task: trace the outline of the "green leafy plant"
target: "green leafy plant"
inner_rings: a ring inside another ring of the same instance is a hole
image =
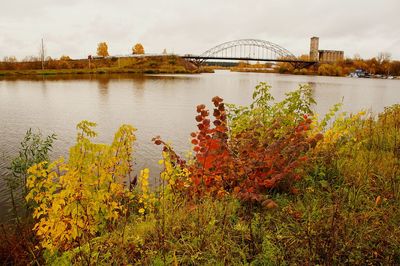
[[[25,217],[28,215],[27,208],[24,203],[28,190],[26,186],[27,182],[27,170],[33,165],[49,159],[49,153],[51,152],[54,140],[56,139],[56,135],[54,134],[45,137],[39,132],[34,132],[30,128],[26,133],[22,141],[18,156],[13,159],[9,168],[11,175],[4,178],[10,191],[10,196],[13,206],[13,212],[19,224],[19,216],[22,215]]]

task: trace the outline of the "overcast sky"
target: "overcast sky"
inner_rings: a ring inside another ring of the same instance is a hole
[[[81,58],[95,53],[98,42],[107,41],[110,55],[130,53],[132,46],[138,42],[143,44],[146,52],[162,53],[164,47],[169,52],[199,54],[210,48],[223,42],[245,38],[253,38],[265,40],[281,45],[296,55],[309,53],[309,37],[320,36],[320,49],[344,50],[345,56],[352,57],[357,54],[364,58],[376,56],[380,52],[390,52],[393,59],[400,59],[400,0],[223,0],[79,0],[0,0],[0,58],[13,55],[20,59],[26,56],[38,55],[41,40],[43,36],[48,56],[55,58],[65,55],[75,58]]]

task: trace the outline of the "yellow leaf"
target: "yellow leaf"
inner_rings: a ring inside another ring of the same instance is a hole
[[[375,201],[375,204],[378,206],[381,202],[382,201],[381,196],[378,196]]]

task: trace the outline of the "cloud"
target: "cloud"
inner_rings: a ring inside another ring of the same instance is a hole
[[[382,51],[390,52],[393,58],[400,59],[400,49],[398,45],[400,38],[400,21],[396,13],[400,8],[400,1],[396,0],[373,1],[369,0],[340,0],[332,1],[310,0],[233,0],[229,1],[215,0],[171,0],[167,1],[157,0],[141,1],[133,0],[56,0],[14,0],[3,3],[0,12],[0,57],[11,55],[15,55],[19,58],[37,53],[41,37],[45,39],[48,54],[54,58],[66,54],[76,58],[83,57],[95,52],[98,41],[108,42],[111,54],[127,54],[135,42],[142,42],[148,52],[160,52],[164,49],[178,53],[200,53],[222,42],[243,38],[256,38],[270,41],[279,44],[298,55],[308,53],[310,36],[320,36],[321,49],[331,49],[344,50],[346,55],[351,56],[357,53],[364,57],[371,57]]]

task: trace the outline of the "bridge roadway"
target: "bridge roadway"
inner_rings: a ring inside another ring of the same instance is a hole
[[[201,61],[210,60],[225,60],[246,61],[253,61],[274,62],[278,62],[299,63],[307,63],[314,64],[318,62],[314,61],[309,61],[294,59],[271,59],[261,58],[241,57],[227,57],[211,56],[207,56],[187,55],[180,56],[185,59],[189,59]]]
[[[317,63],[316,61],[312,61],[300,60],[291,58],[285,59],[272,59],[262,58],[240,57],[233,57],[211,56],[200,56],[188,54],[182,56],[180,57],[185,59],[190,60],[198,65],[204,64],[203,63],[207,60],[222,60],[243,61],[252,61],[273,62],[284,62],[292,64],[294,68],[300,69],[306,67],[313,65]]]

